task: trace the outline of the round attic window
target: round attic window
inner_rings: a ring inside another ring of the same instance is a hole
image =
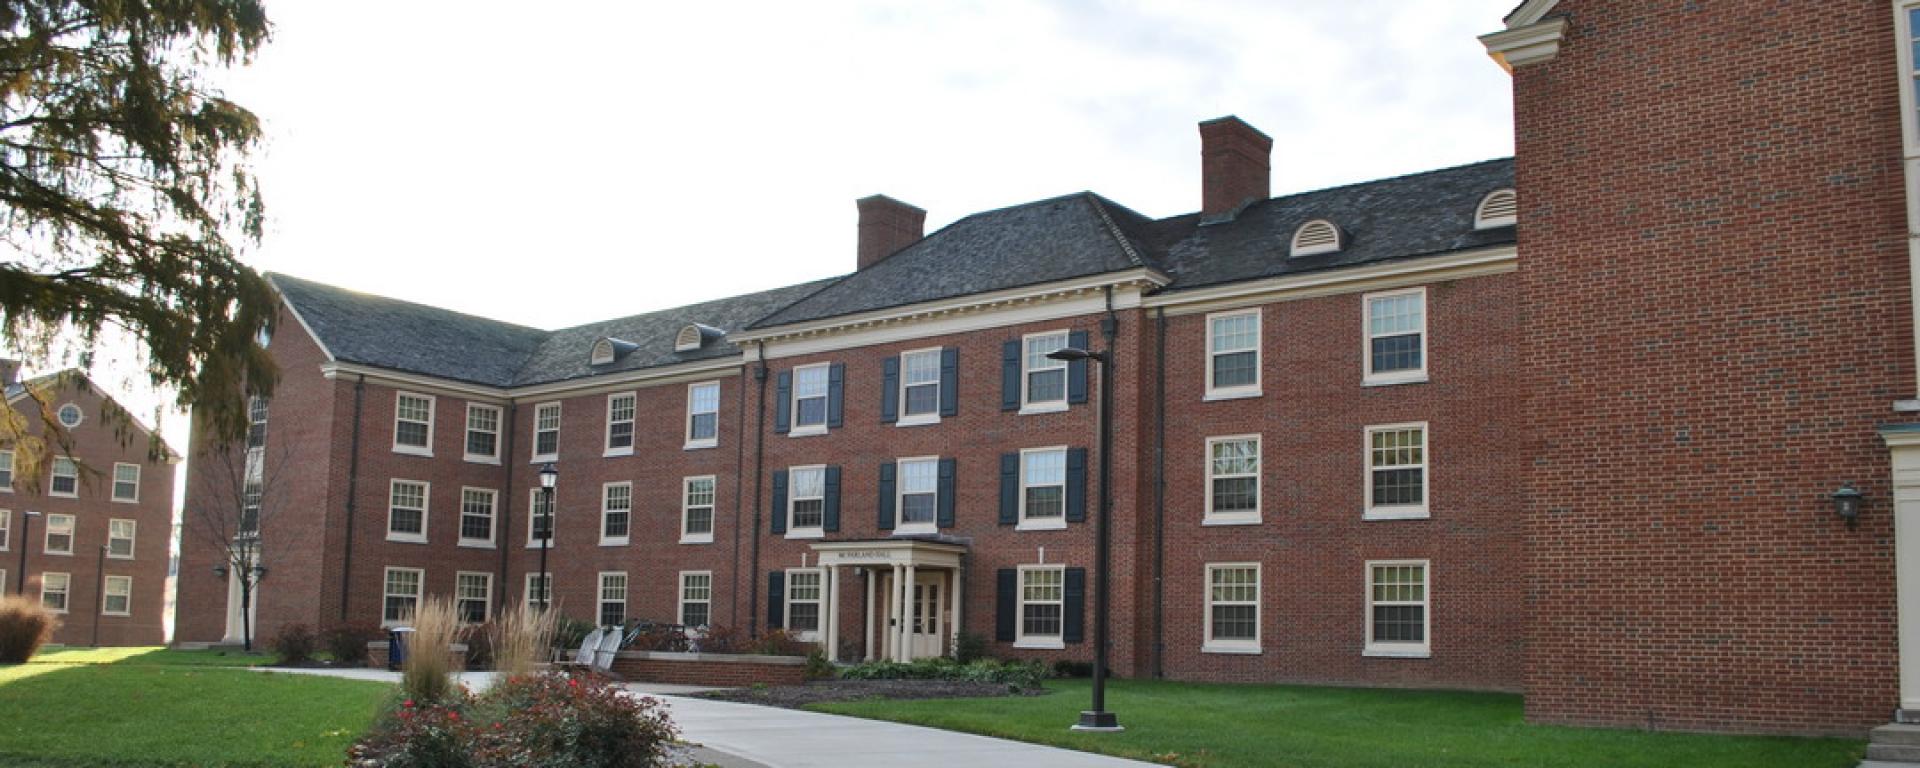
[[[75,428],[82,422],[83,414],[80,407],[72,403],[68,403],[61,406],[57,412],[57,417],[60,423],[68,428]]]

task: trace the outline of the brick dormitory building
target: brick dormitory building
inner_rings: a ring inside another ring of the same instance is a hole
[[[1514,79],[1516,157],[1311,192],[1271,195],[1291,153],[1235,117],[1202,122],[1199,212],[1157,220],[1087,192],[973,214],[925,235],[922,210],[882,196],[859,200],[857,269],[841,277],[549,332],[275,275],[284,304],[270,347],[284,372],[274,400],[259,410],[268,451],[284,450],[299,511],[262,524],[261,538],[304,542],[274,557],[256,610],[259,628],[396,620],[425,596],[451,596],[476,620],[537,594],[537,468],[551,461],[561,473],[552,519],[552,596],[570,616],[798,631],[847,660],[937,655],[962,631],[983,635],[998,656],[1088,659],[1099,370],[1046,357],[1064,345],[1110,351],[1113,374],[1114,665],[1123,676],[1523,691],[1534,721],[1703,730],[1853,734],[1920,706],[1920,519],[1920,470],[1920,381],[1915,367],[1916,70],[1910,54],[1920,2],[1680,3],[1529,0],[1483,41]],[[208,575],[216,553],[183,536],[178,638],[218,642],[238,631],[230,581]],[[1863,495],[1856,520],[1838,515],[1834,492],[1849,484]]]

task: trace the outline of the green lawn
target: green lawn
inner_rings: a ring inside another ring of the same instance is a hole
[[[77,768],[89,766],[339,766],[346,748],[369,727],[378,704],[393,690],[384,684],[237,669],[268,662],[266,657],[217,652],[152,649],[75,649],[50,651],[23,665],[0,668],[0,765],[42,768]]]
[[[1082,734],[1067,730],[1089,701],[1089,681],[1050,681],[1051,694],[1032,697],[912,701],[867,701],[814,705],[820,711],[905,722],[1191,767],[1270,766],[1289,768],[1460,768],[1484,766],[1526,766],[1530,768],[1852,768],[1864,752],[1864,743],[1850,740],[1720,736],[1534,726],[1523,722],[1521,696],[1499,694],[1184,683],[1124,680],[1109,685],[1107,704],[1127,729],[1119,734]]]

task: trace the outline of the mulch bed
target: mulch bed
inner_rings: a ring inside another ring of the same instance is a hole
[[[796,709],[815,703],[872,699],[928,699],[993,697],[1045,694],[1044,690],[1014,692],[1005,683],[968,682],[929,680],[821,680],[798,686],[779,686],[731,689],[694,694],[702,698]]]

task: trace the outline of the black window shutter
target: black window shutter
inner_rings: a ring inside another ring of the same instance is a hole
[[[1018,573],[1016,569],[998,569],[997,576],[995,636],[998,642],[1013,642],[1017,639],[1018,605]]]
[[[829,466],[824,469],[823,532],[836,532],[840,529],[841,470],[839,466]]]
[[[1073,403],[1086,403],[1088,398],[1088,364],[1084,358],[1068,362],[1068,402]],[[1074,331],[1069,334],[1068,346],[1087,351],[1089,342],[1088,334],[1084,331]]]
[[[891,462],[880,464],[879,474],[878,503],[877,507],[878,511],[877,520],[879,530],[885,531],[895,529],[896,484],[896,465]]]
[[[937,503],[937,526],[941,528],[952,528],[955,524],[955,488],[956,458],[944,458],[939,461],[938,468]]]
[[[775,434],[785,434],[789,432],[791,416],[791,405],[792,375],[791,371],[783,371],[778,374],[775,392],[776,396],[776,410],[774,428]]]
[[[1067,453],[1065,484],[1065,513],[1068,522],[1082,522],[1086,519],[1087,461],[1087,448],[1070,448]]]
[[[891,424],[898,420],[900,380],[900,357],[887,357],[883,362],[883,391],[881,409],[881,422]]]
[[[773,473],[772,484],[771,533],[778,535],[786,533],[787,523],[787,510],[788,474],[787,470],[778,470]]]
[[[784,597],[785,575],[783,571],[775,570],[768,573],[768,586],[767,623],[769,629],[776,629],[784,627]]]
[[[827,423],[829,428],[837,428],[843,425],[843,396],[845,367],[845,363],[832,363],[829,369],[829,382],[827,408]]]
[[[1062,638],[1064,643],[1079,643],[1084,641],[1086,590],[1086,568],[1066,568],[1064,576]]]
[[[947,347],[942,349],[941,356],[940,399],[940,412],[942,417],[953,417],[957,415],[957,392],[958,372],[957,347]]]
[[[1002,409],[1006,411],[1019,410],[1021,403],[1021,361],[1022,349],[1020,340],[1016,339],[1005,342],[1003,346],[1003,372],[1002,382],[1003,396]]]
[[[999,523],[1003,525],[1013,525],[1018,522],[1019,498],[1019,473],[1020,453],[1015,452],[1002,454],[1000,464],[1000,490]]]

